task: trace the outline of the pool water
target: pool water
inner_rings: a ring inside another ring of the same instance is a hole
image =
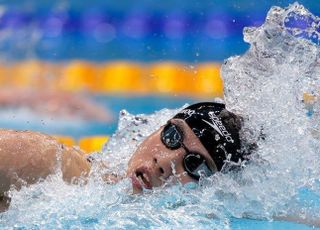
[[[71,119],[53,117],[49,115],[43,115],[32,112],[30,109],[10,109],[0,110],[0,114],[2,118],[0,121],[0,127],[5,128],[23,130],[28,129],[43,132],[50,134],[56,134],[72,136],[77,139],[81,137],[95,135],[110,135],[115,132],[118,124],[118,120],[119,112],[124,109],[133,114],[150,114],[161,109],[166,108],[172,109],[179,108],[186,104],[190,104],[200,100],[199,99],[183,97],[155,96],[149,95],[151,96],[117,95],[100,95],[91,97],[100,105],[101,105],[111,112],[113,119],[111,123],[103,123],[70,118]]]

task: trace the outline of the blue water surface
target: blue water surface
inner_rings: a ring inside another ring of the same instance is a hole
[[[180,108],[187,103],[190,104],[198,100],[193,98],[181,97],[157,96],[135,96],[129,95],[125,96],[119,95],[102,95],[93,97],[95,101],[106,108],[112,114],[113,118],[112,122],[108,123],[104,123],[91,121],[63,120],[60,120],[54,117],[48,117],[44,118],[40,115],[34,114],[27,114],[25,117],[24,113],[19,110],[11,110],[7,112],[8,119],[0,119],[0,126],[3,128],[22,130],[30,130],[44,132],[50,134],[68,135],[77,138],[93,135],[110,135],[114,133],[117,128],[119,112],[124,109],[132,114],[150,114],[163,108],[174,109]]]

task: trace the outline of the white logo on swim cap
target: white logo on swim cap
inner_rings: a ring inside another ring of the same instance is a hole
[[[185,109],[180,112],[186,115],[191,116],[196,112],[193,110],[189,109]]]
[[[203,119],[202,120],[214,129],[218,133],[223,137],[229,142],[234,143],[234,141],[230,134],[225,127],[221,121],[214,113],[215,112],[209,112],[208,114],[212,122],[212,123],[209,122]]]

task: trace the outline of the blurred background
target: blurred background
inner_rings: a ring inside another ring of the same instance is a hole
[[[69,144],[81,143],[82,148],[91,151],[103,142],[116,130],[119,111],[123,109],[135,114],[150,113],[163,108],[177,108],[187,103],[192,103],[196,101],[211,100],[216,97],[223,98],[223,84],[219,72],[220,64],[229,56],[243,54],[249,47],[243,40],[242,31],[245,26],[260,26],[264,21],[268,10],[274,5],[285,7],[295,1],[283,0],[254,1],[244,0],[199,0],[195,1],[171,0],[155,1],[149,0],[131,1],[127,0],[119,1],[93,0],[89,1],[9,0],[1,0],[0,8],[0,128],[29,129],[55,135],[62,141]],[[302,0],[298,2],[316,15],[320,14],[320,1]]]

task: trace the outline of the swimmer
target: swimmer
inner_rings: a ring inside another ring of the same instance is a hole
[[[240,163],[244,158],[242,154],[239,133],[241,126],[240,118],[234,114],[226,110],[223,104],[209,102],[192,105],[176,115],[165,125],[145,139],[133,154],[128,165],[127,176],[131,178],[134,193],[141,193],[143,189],[150,189],[163,185],[167,179],[174,176],[182,185],[192,181],[197,182],[201,176],[207,177],[225,169],[225,162]],[[91,167],[91,158],[84,154],[81,150],[59,144],[54,138],[44,134],[28,131],[0,130],[0,194],[3,199],[2,206],[6,208],[9,200],[4,199],[7,191],[14,185],[18,190],[22,185],[35,183],[56,171],[56,167],[60,165],[64,181],[71,183],[77,183],[81,178],[85,178],[89,175]],[[121,178],[111,175],[102,175],[107,182],[115,182]]]
[[[77,118],[102,122],[107,123],[112,121],[112,114],[103,107],[86,97],[77,93],[47,89],[38,89],[38,90],[11,88],[1,88],[0,93],[0,108],[28,108],[37,113],[41,114],[59,116],[64,118],[68,117]]]
[[[149,189],[160,186],[169,178],[174,175],[181,184],[185,184],[189,182],[197,182],[202,177],[208,177],[219,171],[225,171],[231,166],[240,166],[247,156],[241,149],[241,143],[239,134],[241,127],[241,118],[225,109],[225,104],[207,102],[195,104],[188,107],[177,114],[158,130],[145,139],[135,152],[129,161],[127,175],[131,177],[134,192],[140,192],[145,188]]]
[[[178,183],[185,184],[189,182],[198,182],[200,178],[210,176],[218,172],[225,172],[239,169],[249,159],[251,148],[246,148],[240,137],[242,121],[240,117],[227,110],[224,104],[207,102],[192,105],[184,109],[144,140],[133,154],[128,164],[127,177],[131,178],[134,193],[141,193],[145,189],[150,189],[161,186],[169,179],[173,179]],[[26,131],[0,130],[0,198],[1,210],[5,211],[10,205],[10,201],[6,194],[12,185],[18,189],[25,185],[35,183],[51,174],[55,173],[57,167],[61,167],[63,179],[68,183],[77,183],[85,181],[89,174],[93,163],[83,152],[75,148],[67,147],[58,143],[54,138],[44,134]],[[298,214],[294,216],[273,217],[277,219],[294,221],[315,226],[320,226],[319,221],[302,219]],[[123,178],[112,175],[102,175],[104,180],[108,183],[115,183]]]

